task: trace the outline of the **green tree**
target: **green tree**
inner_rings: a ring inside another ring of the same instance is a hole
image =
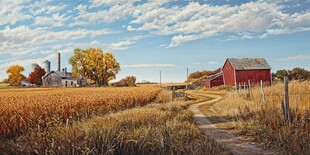
[[[295,79],[296,80],[306,80],[310,78],[309,75],[309,71],[305,70],[305,69],[298,67],[294,68],[293,68],[291,72],[291,77]]]
[[[114,79],[116,78],[116,74],[120,71],[120,65],[116,60],[112,53],[104,53],[101,48],[96,49],[94,48],[90,48],[85,50],[79,49],[75,49],[74,51],[74,55],[69,59],[69,63],[72,65],[72,69],[75,76],[82,76],[88,78],[92,80],[97,84],[107,86],[109,81]]]
[[[8,75],[8,80],[10,85],[19,85],[22,80],[26,79],[26,77],[25,76],[21,74],[24,70],[25,69],[21,66],[17,65],[12,65],[14,66],[10,66],[6,71],[6,72]]]
[[[285,76],[289,77],[290,80],[291,78],[290,74],[288,70],[282,69],[284,70],[277,70],[277,71],[274,75],[274,77],[283,81],[283,80]]]

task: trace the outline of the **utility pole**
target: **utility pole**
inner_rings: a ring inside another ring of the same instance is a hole
[[[162,81],[162,77],[161,70],[160,71],[160,87],[163,87],[161,85]]]
[[[188,89],[188,66],[187,68],[187,78],[186,82],[187,80],[186,89]]]
[[[188,73],[189,71],[187,66],[187,68],[187,81],[188,79]]]

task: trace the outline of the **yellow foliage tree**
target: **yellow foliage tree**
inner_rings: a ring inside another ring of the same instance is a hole
[[[6,72],[8,75],[8,80],[11,86],[12,85],[19,85],[22,80],[26,79],[26,77],[25,76],[21,74],[24,70],[24,67],[17,65],[12,65],[14,66],[10,66],[6,71]]]
[[[104,53],[101,48],[94,49],[96,48],[91,48],[84,50],[80,49],[76,49],[74,50],[74,54],[69,60],[69,62],[72,66],[72,70],[75,76],[83,76],[88,78],[96,82],[96,84],[103,85],[107,86],[109,81],[116,78],[116,74],[118,73],[120,69],[120,65],[116,60],[112,53]]]

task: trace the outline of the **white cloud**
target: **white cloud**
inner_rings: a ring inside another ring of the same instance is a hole
[[[302,55],[298,55],[294,56],[287,57],[276,59],[274,60],[285,61],[296,61],[310,59],[310,56]]]
[[[160,67],[166,68],[169,67],[174,67],[177,65],[171,64],[135,64],[133,65],[123,65],[120,67],[127,68],[145,68]]]
[[[217,6],[213,6],[206,4],[202,4],[195,2],[191,2],[183,7],[160,7],[160,5],[156,8],[146,11],[142,11],[137,15],[132,17],[134,18],[127,27],[127,31],[148,31],[155,34],[164,35],[173,35],[170,45],[167,47],[175,47],[192,40],[207,38],[225,33],[235,34],[242,39],[250,39],[259,37],[261,38],[272,35],[296,33],[295,32],[309,31],[310,19],[310,11],[291,14],[283,12],[284,6],[282,5],[282,1],[266,1],[260,0],[260,1],[244,3],[240,5],[231,6],[225,5]],[[136,8],[142,8],[142,6],[137,6]]]
[[[28,7],[27,7],[31,13],[35,16],[36,16],[40,14],[49,14],[58,13],[67,7],[67,5],[52,5],[48,4],[52,1],[47,0],[44,0],[40,1],[36,1],[32,4],[31,2]]]
[[[10,24],[14,25],[16,22],[21,21],[32,18],[32,16],[28,14],[22,13],[23,6],[22,8],[21,4],[23,4],[28,1],[13,1],[1,0],[0,3],[0,25],[4,25],[9,23]]]
[[[202,62],[196,62],[192,64],[197,65],[204,65],[202,66],[209,65],[215,65],[221,63],[217,61],[209,61],[204,63]]]
[[[139,36],[135,36],[131,38],[124,40],[122,40],[118,42],[111,43],[107,45],[107,49],[112,51],[121,50],[125,50],[129,48],[130,48],[130,46],[134,44],[135,42],[136,44],[136,41],[147,37],[151,37],[148,35],[137,35]]]
[[[88,37],[92,38],[98,36],[114,33],[114,32],[107,29],[95,30],[82,29],[72,30],[55,31],[51,31],[44,29],[39,28],[35,29],[31,29],[26,26],[20,26],[15,28],[11,28],[7,25],[4,30],[0,31],[0,36],[1,40],[0,45],[0,55],[3,54],[18,55],[22,55],[44,48],[46,48],[47,44],[53,44],[67,42],[73,41],[79,39]]]
[[[133,17],[135,18],[143,13],[150,11],[163,5],[167,3],[172,0],[163,0],[149,1],[140,5],[134,5],[134,3],[139,1],[141,0],[106,0],[108,1],[93,0],[91,8],[92,7],[106,6],[109,9],[99,10],[96,12],[91,12],[87,11],[88,7],[84,5],[80,5],[75,8],[79,11],[79,15],[76,21],[77,22],[80,20],[92,22],[101,22],[110,23],[119,20],[127,19],[129,17]]]
[[[217,61],[209,61],[208,64],[211,65],[219,64],[219,62]]]
[[[62,10],[68,6],[64,5],[58,5],[56,6],[48,6],[47,9],[47,13],[57,13],[61,11]]]
[[[34,25],[39,26],[50,26],[54,27],[63,26],[65,23],[69,18],[70,17],[64,17],[64,15],[59,15],[59,13],[55,14],[54,13],[51,17],[43,16],[39,16],[35,17],[35,21]]]
[[[136,42],[129,40],[124,40],[126,41],[121,41],[113,43],[111,43],[108,47],[108,49],[113,50],[125,50],[129,48],[129,46],[133,44],[134,43]]]

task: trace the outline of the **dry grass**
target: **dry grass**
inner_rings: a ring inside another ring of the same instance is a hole
[[[35,89],[12,89],[5,91],[0,91],[0,139],[6,139],[24,133],[34,129],[37,130],[42,130],[49,127],[58,126],[65,124],[70,124],[75,121],[79,121],[81,119],[90,118],[95,115],[103,115],[115,111],[137,106],[143,106],[153,101],[161,90],[158,88],[90,88],[68,89],[61,89],[37,88]]]
[[[144,107],[131,109],[118,112],[103,116],[97,116],[90,119],[74,123],[70,126],[55,127],[42,131],[34,131],[19,137],[14,141],[9,141],[2,144],[2,153],[15,154],[196,154],[228,154],[222,151],[221,147],[217,145],[212,141],[203,136],[195,124],[191,113],[186,107],[193,102],[189,102],[173,102],[165,104],[151,104]]]
[[[217,114],[215,115],[227,118],[231,121],[236,121],[229,125],[232,125],[239,130],[241,134],[254,137],[256,141],[261,142],[267,146],[277,148],[289,154],[306,154],[310,152],[310,82],[305,82],[301,83],[297,82],[291,82],[289,85],[289,89],[291,116],[291,123],[285,123],[281,106],[281,103],[283,99],[283,92],[284,88],[283,84],[277,84],[270,87],[266,87],[264,90],[266,97],[266,101],[264,105],[262,101],[261,89],[257,88],[252,89],[252,96],[250,96],[244,91],[238,92],[228,92],[225,96],[224,100],[215,104],[211,107]]]

